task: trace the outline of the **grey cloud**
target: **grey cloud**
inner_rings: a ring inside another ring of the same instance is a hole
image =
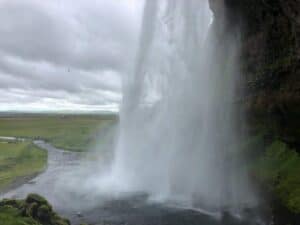
[[[76,1],[66,0],[62,1],[58,0],[45,1],[35,0],[1,0],[0,6],[0,110],[17,104],[35,103],[43,105],[56,100],[61,106],[65,102],[72,104],[96,105],[101,106],[118,105],[121,100],[121,77],[126,75],[132,65],[137,41],[142,1],[138,0],[80,0]]]
[[[113,11],[107,13],[107,9],[98,8],[99,12],[94,9],[92,5],[84,11],[75,12],[75,17],[72,12],[66,13],[57,5],[50,10],[47,7],[50,3],[37,4],[36,1],[5,1],[0,8],[0,48],[8,54],[21,57],[28,60],[39,61],[46,61],[55,64],[87,70],[93,70],[111,68],[119,70],[127,63],[123,60],[128,57],[129,51],[124,50],[133,44],[133,29],[126,30],[126,26],[120,17],[117,21]]]
[[[43,88],[51,90],[64,90],[69,92],[73,92],[90,89],[90,88],[109,89],[115,91],[120,91],[121,86],[120,83],[120,74],[117,72],[112,70],[88,71],[84,71],[76,69],[56,66],[45,62],[41,63],[30,62],[11,57],[2,57],[0,60],[0,75],[2,71],[2,87],[10,88],[19,87],[19,83],[24,84],[24,88]],[[12,85],[5,85],[5,78],[6,76],[8,81],[15,80],[16,86]]]

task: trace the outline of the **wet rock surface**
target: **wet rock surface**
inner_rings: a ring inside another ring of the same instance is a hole
[[[245,83],[243,87],[246,97],[243,101],[245,104],[248,115],[252,120],[252,124],[259,123],[264,125],[273,136],[277,136],[282,140],[292,146],[300,150],[300,133],[298,128],[300,124],[299,116],[300,112],[300,27],[299,19],[300,15],[300,0],[251,0],[242,1],[234,0],[225,0],[226,9],[231,18],[232,16],[231,24],[241,27],[242,31],[241,50],[242,75]]]
[[[246,113],[249,127],[249,134],[252,136],[262,136],[262,141],[258,144],[251,146],[252,152],[251,157],[256,159],[266,154],[267,149],[275,143],[282,142],[291,149],[285,152],[286,156],[294,152],[300,153],[300,48],[300,0],[210,0],[211,8],[214,13],[216,30],[218,28],[218,24],[222,23],[225,15],[229,21],[228,27],[231,29],[224,31],[230,33],[234,26],[241,30],[241,44],[240,49],[241,77],[240,92],[237,96],[244,94],[244,98],[236,101]],[[290,193],[299,187],[299,180],[294,177],[295,181],[289,181],[283,177],[278,175],[274,183],[267,183],[268,188],[265,189],[271,199],[270,202],[273,213],[273,224],[297,224],[300,220],[300,215],[291,210],[287,205],[288,195],[283,193]],[[290,164],[289,167],[291,171],[296,171],[298,167]],[[284,156],[277,163],[279,166],[283,160]],[[277,168],[273,168],[270,174],[274,173]],[[283,150],[278,148],[275,152],[279,152]],[[278,187],[283,188],[278,192]],[[219,37],[222,38],[222,30]],[[297,202],[297,198],[292,200]]]

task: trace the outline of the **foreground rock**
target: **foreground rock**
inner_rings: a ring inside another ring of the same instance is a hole
[[[47,200],[40,196],[36,194],[29,194],[25,200],[5,199],[0,202],[0,217],[1,225],[17,225],[21,224],[28,225],[70,225],[69,220],[61,217],[54,212],[51,205],[47,201]]]

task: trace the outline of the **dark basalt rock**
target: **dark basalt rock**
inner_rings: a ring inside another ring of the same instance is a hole
[[[37,216],[37,210],[39,206],[38,205],[36,202],[32,202],[31,204],[27,204],[25,208],[24,206],[23,215],[34,218]]]
[[[37,218],[42,221],[49,221],[51,217],[53,212],[52,212],[51,208],[47,205],[42,205],[38,207],[37,212],[36,218]]]
[[[240,85],[239,90],[246,95],[242,102],[250,119],[256,119],[250,123],[259,123],[264,125],[270,132],[274,136],[279,138],[299,151],[300,147],[300,119],[300,77],[300,0],[209,0],[215,19],[214,23],[215,29],[219,29],[224,26],[226,20],[227,27],[224,32],[232,32],[236,26],[241,32],[241,44],[240,49],[241,75],[244,82]]]
[[[220,29],[226,21],[227,29],[220,30],[220,39],[222,39],[222,32],[231,32],[237,27],[241,34],[240,47],[240,60],[242,81],[238,89],[244,94],[244,98],[237,101],[240,106],[241,110],[245,111],[249,127],[249,133],[254,136],[264,133],[263,137],[264,143],[260,149],[262,154],[254,150],[257,158],[264,154],[265,148],[277,139],[300,154],[300,0],[210,0],[210,6],[214,14],[214,29]],[[299,215],[293,214],[282,201],[276,201],[273,205],[274,217],[273,224],[292,224],[299,219]],[[274,194],[274,198],[279,197]]]
[[[235,19],[231,21],[231,25],[241,26],[242,32],[242,41],[241,52],[242,72],[245,81],[244,88],[247,98],[243,101],[246,105],[249,117],[256,117],[258,123],[262,123],[273,135],[278,137],[283,141],[293,146],[299,151],[300,147],[300,122],[299,118],[300,114],[300,25],[299,21],[300,15],[300,0],[246,0],[242,1],[236,0],[225,0],[226,7],[229,15]]]

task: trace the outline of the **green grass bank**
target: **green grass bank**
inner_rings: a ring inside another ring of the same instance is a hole
[[[2,141],[4,142],[0,142],[0,191],[8,188],[15,185],[22,180],[28,179],[41,172],[45,169],[47,161],[47,152],[39,148],[29,141],[21,142],[6,142]]]

